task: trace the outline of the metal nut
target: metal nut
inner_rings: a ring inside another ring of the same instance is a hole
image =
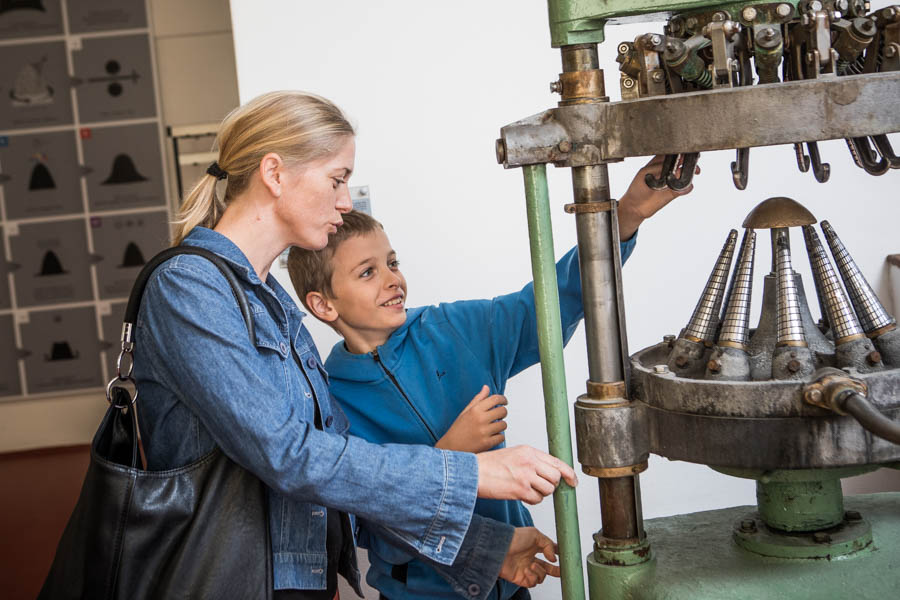
[[[884,56],[888,58],[892,58],[898,55],[898,48],[900,48],[897,43],[892,43],[888,44],[884,47]]]
[[[809,4],[809,10],[812,11],[821,11],[823,7],[822,3],[818,0],[812,0]]]
[[[658,374],[665,374],[669,372],[668,366],[663,364],[659,364],[654,366],[654,372]]]
[[[562,87],[562,83],[559,79],[550,83],[550,92],[553,93],[562,93],[563,85]]]
[[[650,38],[650,41],[653,46],[657,46],[662,43],[662,38],[658,35],[653,34]]]
[[[714,359],[707,362],[707,366],[708,370],[713,373],[719,373],[722,367],[722,363],[719,361]]]
[[[795,373],[799,371],[801,367],[801,363],[796,360],[791,360],[786,365],[788,372]]]
[[[858,521],[862,520],[862,516],[860,512],[853,510],[849,510],[845,512],[845,520],[850,521]]]
[[[776,14],[783,18],[787,17],[791,15],[793,11],[792,5],[785,3],[780,3],[776,8]]]
[[[729,15],[723,11],[717,11],[712,17],[712,21],[717,22],[722,22],[728,20]]]
[[[753,7],[748,6],[743,9],[742,14],[743,17],[746,21],[751,22],[755,20],[757,16],[757,10]]]
[[[869,364],[873,366],[878,364],[882,361],[882,357],[877,350],[871,352],[866,356],[866,360]]]
[[[754,520],[751,519],[741,520],[740,527],[741,531],[747,533],[756,531],[756,524]]]
[[[662,71],[656,70],[658,71],[653,72],[652,77],[651,77],[654,82],[659,83],[663,82],[664,78],[664,75]]]
[[[808,390],[805,394],[805,399],[807,403],[816,405],[822,402],[823,398],[823,394],[821,390],[817,389]]]
[[[626,78],[622,80],[622,86],[627,89],[630,89],[634,87],[635,83],[636,82],[632,79],[630,78]]]
[[[672,334],[668,334],[663,336],[663,342],[664,342],[671,345],[675,341],[676,337],[676,336]]]
[[[629,45],[626,43],[620,43],[617,48],[619,54],[626,55],[629,51]]]
[[[498,164],[503,164],[506,160],[506,148],[504,140],[502,138],[498,138],[495,143],[495,148],[496,156]]]
[[[572,144],[568,140],[564,140],[560,142],[559,142],[558,146],[557,146],[560,151],[564,153],[568,153],[572,148]]]

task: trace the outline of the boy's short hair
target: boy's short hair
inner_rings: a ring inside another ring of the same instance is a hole
[[[320,250],[307,250],[295,246],[291,247],[288,255],[287,266],[291,281],[300,300],[306,308],[310,309],[305,299],[309,292],[318,292],[328,297],[334,297],[332,286],[333,266],[333,257],[339,245],[352,237],[369,233],[383,228],[381,223],[364,213],[353,210],[341,216],[344,224],[337,228],[337,232],[329,236],[327,246]]]

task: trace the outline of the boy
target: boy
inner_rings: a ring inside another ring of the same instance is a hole
[[[352,434],[376,443],[428,444],[447,449],[474,452],[486,451],[504,442],[506,399],[501,396],[508,378],[539,361],[534,300],[531,282],[518,292],[488,300],[463,301],[405,310],[406,285],[395,254],[380,224],[366,214],[351,212],[323,250],[315,252],[291,248],[287,267],[300,300],[313,315],[332,326],[345,339],[334,347],[324,365],[330,377],[330,388],[349,418]],[[366,580],[388,600],[460,597],[431,567],[364,533],[360,543],[368,546],[371,566]],[[623,264],[631,252],[638,225],[675,197],[669,190],[651,191],[644,183],[644,174],[658,169],[658,158],[640,170],[619,205],[621,248]],[[577,249],[572,249],[557,264],[561,317],[565,343],[570,339],[583,315]],[[519,527],[532,526],[531,516],[520,502],[478,499],[474,512]],[[488,597],[503,600],[529,598],[527,590],[500,579]]]

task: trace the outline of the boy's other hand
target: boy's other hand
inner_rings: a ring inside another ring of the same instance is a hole
[[[687,194],[693,190],[693,184],[681,191],[677,192],[666,187],[659,190],[652,189],[646,184],[645,177],[649,172],[658,177],[660,173],[664,156],[658,155],[653,158],[642,168],[637,172],[624,196],[619,200],[618,214],[620,239],[624,241],[630,239],[644,220],[651,217],[675,198]],[[679,164],[675,171],[676,175],[680,175],[681,165]],[[699,165],[695,170],[695,174],[700,174]]]
[[[551,563],[556,562],[558,549],[552,540],[533,527],[520,527],[515,529],[513,537],[501,567],[499,577],[520,586],[530,588],[543,582],[547,574],[556,577],[560,577],[560,567]],[[537,557],[539,553],[543,554],[547,561]]]
[[[486,384],[459,415],[445,435],[435,444],[437,448],[467,452],[478,453],[489,450],[505,440],[505,436],[503,432],[508,426],[504,420],[507,415],[507,410],[504,406],[509,402],[503,395],[491,395],[489,388]]]
[[[479,467],[477,496],[483,498],[520,500],[530,504],[538,504],[544,497],[553,493],[562,478],[572,487],[577,486],[577,478],[572,467],[556,457],[528,446],[516,446],[481,453],[476,455]]]

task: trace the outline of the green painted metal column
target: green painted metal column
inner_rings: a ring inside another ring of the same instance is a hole
[[[550,453],[574,467],[563,354],[563,346],[548,189],[545,164],[523,166],[539,344],[549,448]],[[567,600],[581,600],[585,598],[576,497],[575,489],[562,481],[553,496],[561,572],[562,597]]]

